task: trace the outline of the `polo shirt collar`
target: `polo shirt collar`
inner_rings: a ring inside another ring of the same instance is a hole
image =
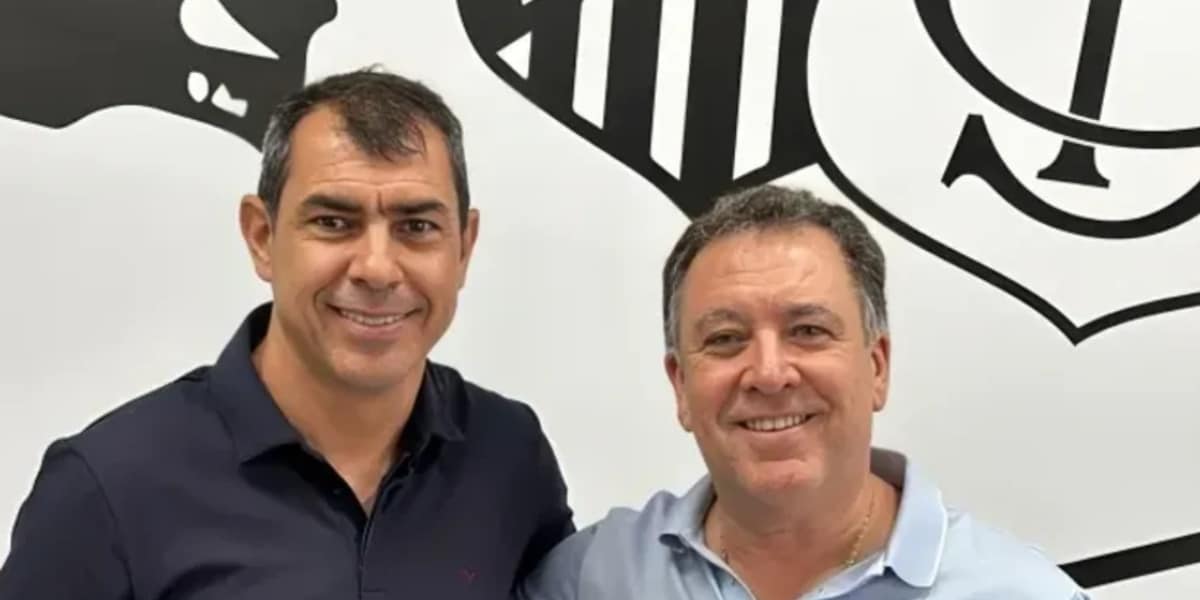
[[[946,509],[939,489],[927,479],[900,453],[884,449],[871,449],[871,471],[900,490],[900,504],[895,524],[882,558],[882,569],[889,569],[904,582],[917,588],[927,588],[933,585],[941,561],[948,525]],[[703,519],[714,496],[710,475],[705,475],[682,497],[668,508],[663,516],[657,536],[660,541],[676,550],[689,546],[695,550],[704,546],[702,533]]]
[[[883,566],[891,570],[902,580],[914,587],[927,588],[932,587],[941,563],[948,527],[948,515],[940,490],[900,453],[878,449],[872,451],[872,472],[901,490],[899,509],[894,526],[883,556]]]
[[[690,546],[694,549],[704,547],[702,529],[705,516],[714,498],[715,494],[710,475],[706,474],[685,493],[679,500],[668,507],[662,517],[660,530],[656,533],[659,541],[677,550]]]

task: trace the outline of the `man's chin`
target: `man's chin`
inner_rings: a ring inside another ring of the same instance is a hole
[[[746,491],[755,496],[764,497],[801,492],[818,488],[824,479],[824,470],[819,462],[811,459],[792,458],[780,460],[763,461],[741,466],[738,477]]]
[[[342,385],[351,390],[368,395],[385,393],[400,386],[409,380],[411,376],[419,377],[423,361],[416,358],[368,357],[361,356],[353,357],[344,356],[334,362],[334,370]]]

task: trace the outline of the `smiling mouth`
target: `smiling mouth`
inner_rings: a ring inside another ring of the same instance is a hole
[[[350,321],[363,326],[378,328],[384,328],[398,323],[416,312],[415,310],[407,313],[397,313],[381,315],[375,314],[371,314],[345,309],[335,306],[331,307],[336,314]]]
[[[776,417],[770,417],[746,420],[738,423],[740,427],[759,433],[771,433],[785,431],[800,427],[809,422],[815,415],[811,414],[797,415],[792,415]]]

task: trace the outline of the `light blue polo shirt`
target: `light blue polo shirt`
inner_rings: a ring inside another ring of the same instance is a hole
[[[800,600],[1085,600],[1089,598],[1058,566],[1037,549],[944,504],[939,490],[899,453],[878,449],[872,451],[872,472],[900,489],[900,504],[894,529],[885,548],[831,577]],[[750,600],[754,597],[722,560],[703,543],[702,518],[712,498],[711,482],[706,475],[681,498],[664,491],[653,496],[641,511],[615,508],[605,518],[570,537],[553,550],[518,592],[518,597],[527,600],[629,600],[633,599]]]

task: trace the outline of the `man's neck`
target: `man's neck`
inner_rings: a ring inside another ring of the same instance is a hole
[[[895,520],[898,504],[898,494],[892,486],[873,475],[869,475],[850,493],[838,498],[802,500],[782,506],[771,506],[732,494],[715,501],[706,518],[704,528],[708,545],[721,554],[760,600],[801,597],[822,581],[846,567],[848,562],[858,562],[886,544]]]
[[[396,460],[399,438],[412,413],[422,376],[418,370],[400,384],[380,393],[369,393],[337,386],[304,367],[304,362],[282,338],[281,332],[273,327],[253,354],[255,367],[282,414],[312,448],[322,455],[353,490],[364,507],[369,510],[381,480]]]

